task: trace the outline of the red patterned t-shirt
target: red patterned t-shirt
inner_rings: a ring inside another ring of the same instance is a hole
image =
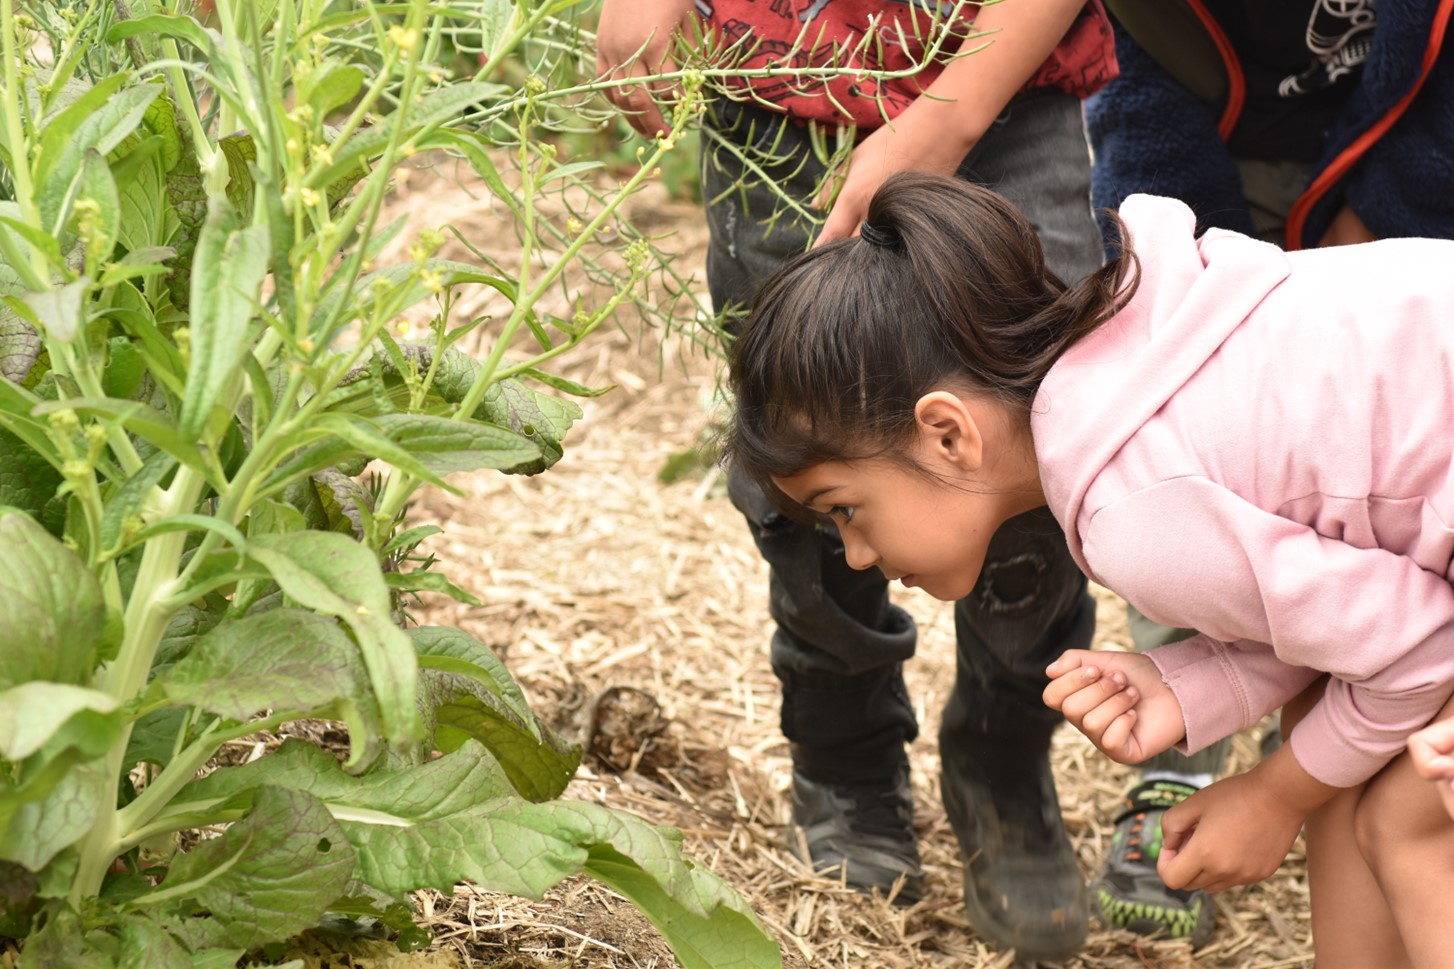
[[[905,71],[922,61],[936,23],[953,11],[953,3],[939,3],[936,17],[933,0],[697,0],[698,9],[723,44],[737,45],[743,67],[791,66],[797,68],[852,67],[872,71]],[[795,118],[875,128],[894,117],[940,75],[944,61],[958,49],[968,28],[963,22],[939,48],[940,57],[914,76],[882,80],[841,73],[825,80],[784,76],[744,79],[738,83],[751,87],[755,98],[772,103]],[[1100,0],[1090,0],[1055,50],[1025,85],[1025,90],[1053,87],[1084,98],[1114,78],[1117,70],[1110,25]]]

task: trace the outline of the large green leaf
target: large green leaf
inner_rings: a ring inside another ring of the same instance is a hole
[[[490,648],[468,633],[454,627],[427,626],[410,629],[408,633],[415,645],[421,667],[462,677],[479,685],[498,698],[530,733],[534,739],[540,739],[539,726],[522,691],[504,664]]]
[[[0,690],[38,679],[78,685],[88,677],[105,621],[104,600],[99,582],[80,558],[25,513],[0,513],[0,603],[0,645]]]
[[[179,430],[184,438],[200,438],[226,388],[240,376],[242,356],[250,350],[250,326],[270,257],[268,227],[256,224],[243,229],[235,211],[224,195],[209,198],[207,219],[202,228],[191,266],[190,331],[191,356]]]
[[[422,464],[438,475],[480,469],[511,470],[542,460],[539,447],[527,437],[502,427],[481,422],[419,414],[383,414],[374,421],[390,439],[408,451]]]
[[[544,801],[560,795],[573,777],[581,759],[581,747],[568,742],[543,725],[538,725],[539,739],[505,707],[499,698],[462,677],[425,669],[424,677],[435,723],[435,745],[443,750],[452,751],[468,740],[478,741],[488,748],[501,762],[519,794],[532,801]]]
[[[358,699],[366,689],[364,669],[357,649],[335,620],[305,610],[283,608],[220,623],[198,639],[189,653],[161,677],[168,696],[175,702],[187,704],[242,722],[269,708],[310,712],[343,698]]]
[[[116,963],[88,944],[80,918],[70,907],[64,907],[53,913],[49,921],[37,932],[27,939],[24,952],[19,963],[20,969],[116,969]]]
[[[78,176],[87,152],[94,151],[105,157],[141,124],[151,102],[162,92],[160,85],[140,84],[114,91],[97,105],[95,96],[112,88],[109,79],[100,83],[47,126],[36,165],[37,184],[44,187],[40,196],[40,212],[43,226],[50,231],[60,228],[57,224],[73,182]],[[69,124],[74,119],[74,129]]]
[[[406,750],[421,740],[422,726],[416,703],[418,672],[413,646],[405,633],[390,621],[391,599],[377,560],[363,545],[341,534],[308,531],[300,533],[274,533],[257,536],[249,540],[249,555],[272,575],[288,597],[303,607],[341,619],[353,632],[378,701],[385,737],[397,749]]]
[[[151,14],[116,22],[107,32],[107,41],[113,43],[133,37],[153,35],[175,38],[189,43],[201,53],[209,55],[220,41],[220,35],[214,30],[204,27],[191,17],[165,14]]]
[[[584,870],[633,902],[668,940],[683,969],[773,969],[782,965],[780,950],[739,895],[709,872],[699,868],[691,868],[692,896],[708,914],[706,918],[662,889],[662,885],[641,866],[608,846],[593,847]]]
[[[44,867],[56,854],[85,834],[92,826],[105,799],[114,795],[97,759],[122,737],[122,718],[114,698],[98,691],[66,684],[32,681],[0,692],[0,759],[24,766],[13,777],[0,779],[0,859],[18,862],[35,872]]]
[[[65,499],[56,495],[63,479],[59,471],[17,437],[0,429],[0,505],[12,506],[33,517],[51,534],[60,535],[65,517]]]
[[[145,906],[192,897],[210,913],[206,920],[193,920],[190,942],[251,948],[291,937],[317,924],[330,902],[344,894],[355,868],[355,853],[345,835],[321,802],[302,791],[265,787],[255,792],[252,811],[218,838],[205,841],[192,850],[175,858],[158,892],[137,901]]]
[[[16,862],[33,871],[39,871],[61,851],[78,841],[94,827],[105,801],[114,794],[106,772],[99,761],[82,761],[73,756],[64,756],[52,762],[55,779],[44,797],[32,798],[29,791],[14,792],[0,790],[0,857]]]
[[[306,741],[289,739],[270,755],[247,764],[219,769],[187,786],[179,795],[174,810],[183,811],[226,803],[237,807],[250,803],[251,792],[265,786],[303,791],[327,804],[336,816],[368,815],[380,823],[403,825],[465,812],[480,804],[514,796],[512,788],[495,760],[474,743],[455,753],[416,766],[400,769],[377,769],[355,778],[344,773],[333,755]]]
[[[0,378],[19,384],[25,380],[39,355],[41,348],[40,336],[31,325],[18,317],[8,308],[0,309]]]

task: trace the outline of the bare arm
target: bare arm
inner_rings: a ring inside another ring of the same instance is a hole
[[[1034,3],[1020,1],[985,6],[975,20],[975,33],[961,45],[961,52],[972,51],[990,41],[987,48],[955,58],[925,91],[891,123],[870,134],[854,151],[836,200],[827,188],[818,201],[819,207],[833,206],[815,244],[821,244],[853,235],[866,214],[870,197],[890,175],[910,169],[951,175],[1011,100],[1060,42],[1084,5],[1083,0],[1046,0]]]
[[[694,0],[604,0],[597,30],[597,74],[607,78],[640,77],[673,71],[677,68],[670,56],[674,36],[693,14]],[[649,138],[664,130],[666,125],[658,105],[645,85],[626,85],[605,88],[606,96],[622,113],[635,130]]]

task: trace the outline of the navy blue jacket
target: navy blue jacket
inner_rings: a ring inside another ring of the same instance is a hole
[[[1360,77],[1331,128],[1311,185],[1289,213],[1287,248],[1313,247],[1342,205],[1348,205],[1377,237],[1417,236],[1454,238],[1454,35],[1446,36],[1454,0],[1379,0],[1371,49]],[[1120,75],[1086,103],[1088,129],[1095,158],[1091,191],[1096,208],[1117,208],[1127,195],[1141,191],[1186,201],[1198,215],[1199,229],[1217,226],[1251,234],[1252,221],[1241,193],[1239,176],[1219,131],[1234,131],[1237,105],[1232,97],[1215,104],[1198,99],[1169,74],[1123,30],[1115,32]],[[1234,51],[1221,50],[1230,78],[1241,76]],[[1203,23],[1211,16],[1198,0],[1188,1]]]

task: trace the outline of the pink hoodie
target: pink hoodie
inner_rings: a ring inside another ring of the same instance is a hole
[[[1032,423],[1046,496],[1082,569],[1160,623],[1200,630],[1200,635],[1150,654],[1182,705],[1187,732],[1184,749],[1194,751],[1261,719],[1326,671],[1333,676],[1327,694],[1289,738],[1295,757],[1314,778],[1339,787],[1362,783],[1402,750],[1409,734],[1430,720],[1454,689],[1454,242],[1410,239],[1292,253],[1221,229],[1193,238],[1193,212],[1175,200],[1133,195],[1121,207],[1141,263],[1141,286],[1124,311],[1070,349],[1049,373],[1036,398]]]

